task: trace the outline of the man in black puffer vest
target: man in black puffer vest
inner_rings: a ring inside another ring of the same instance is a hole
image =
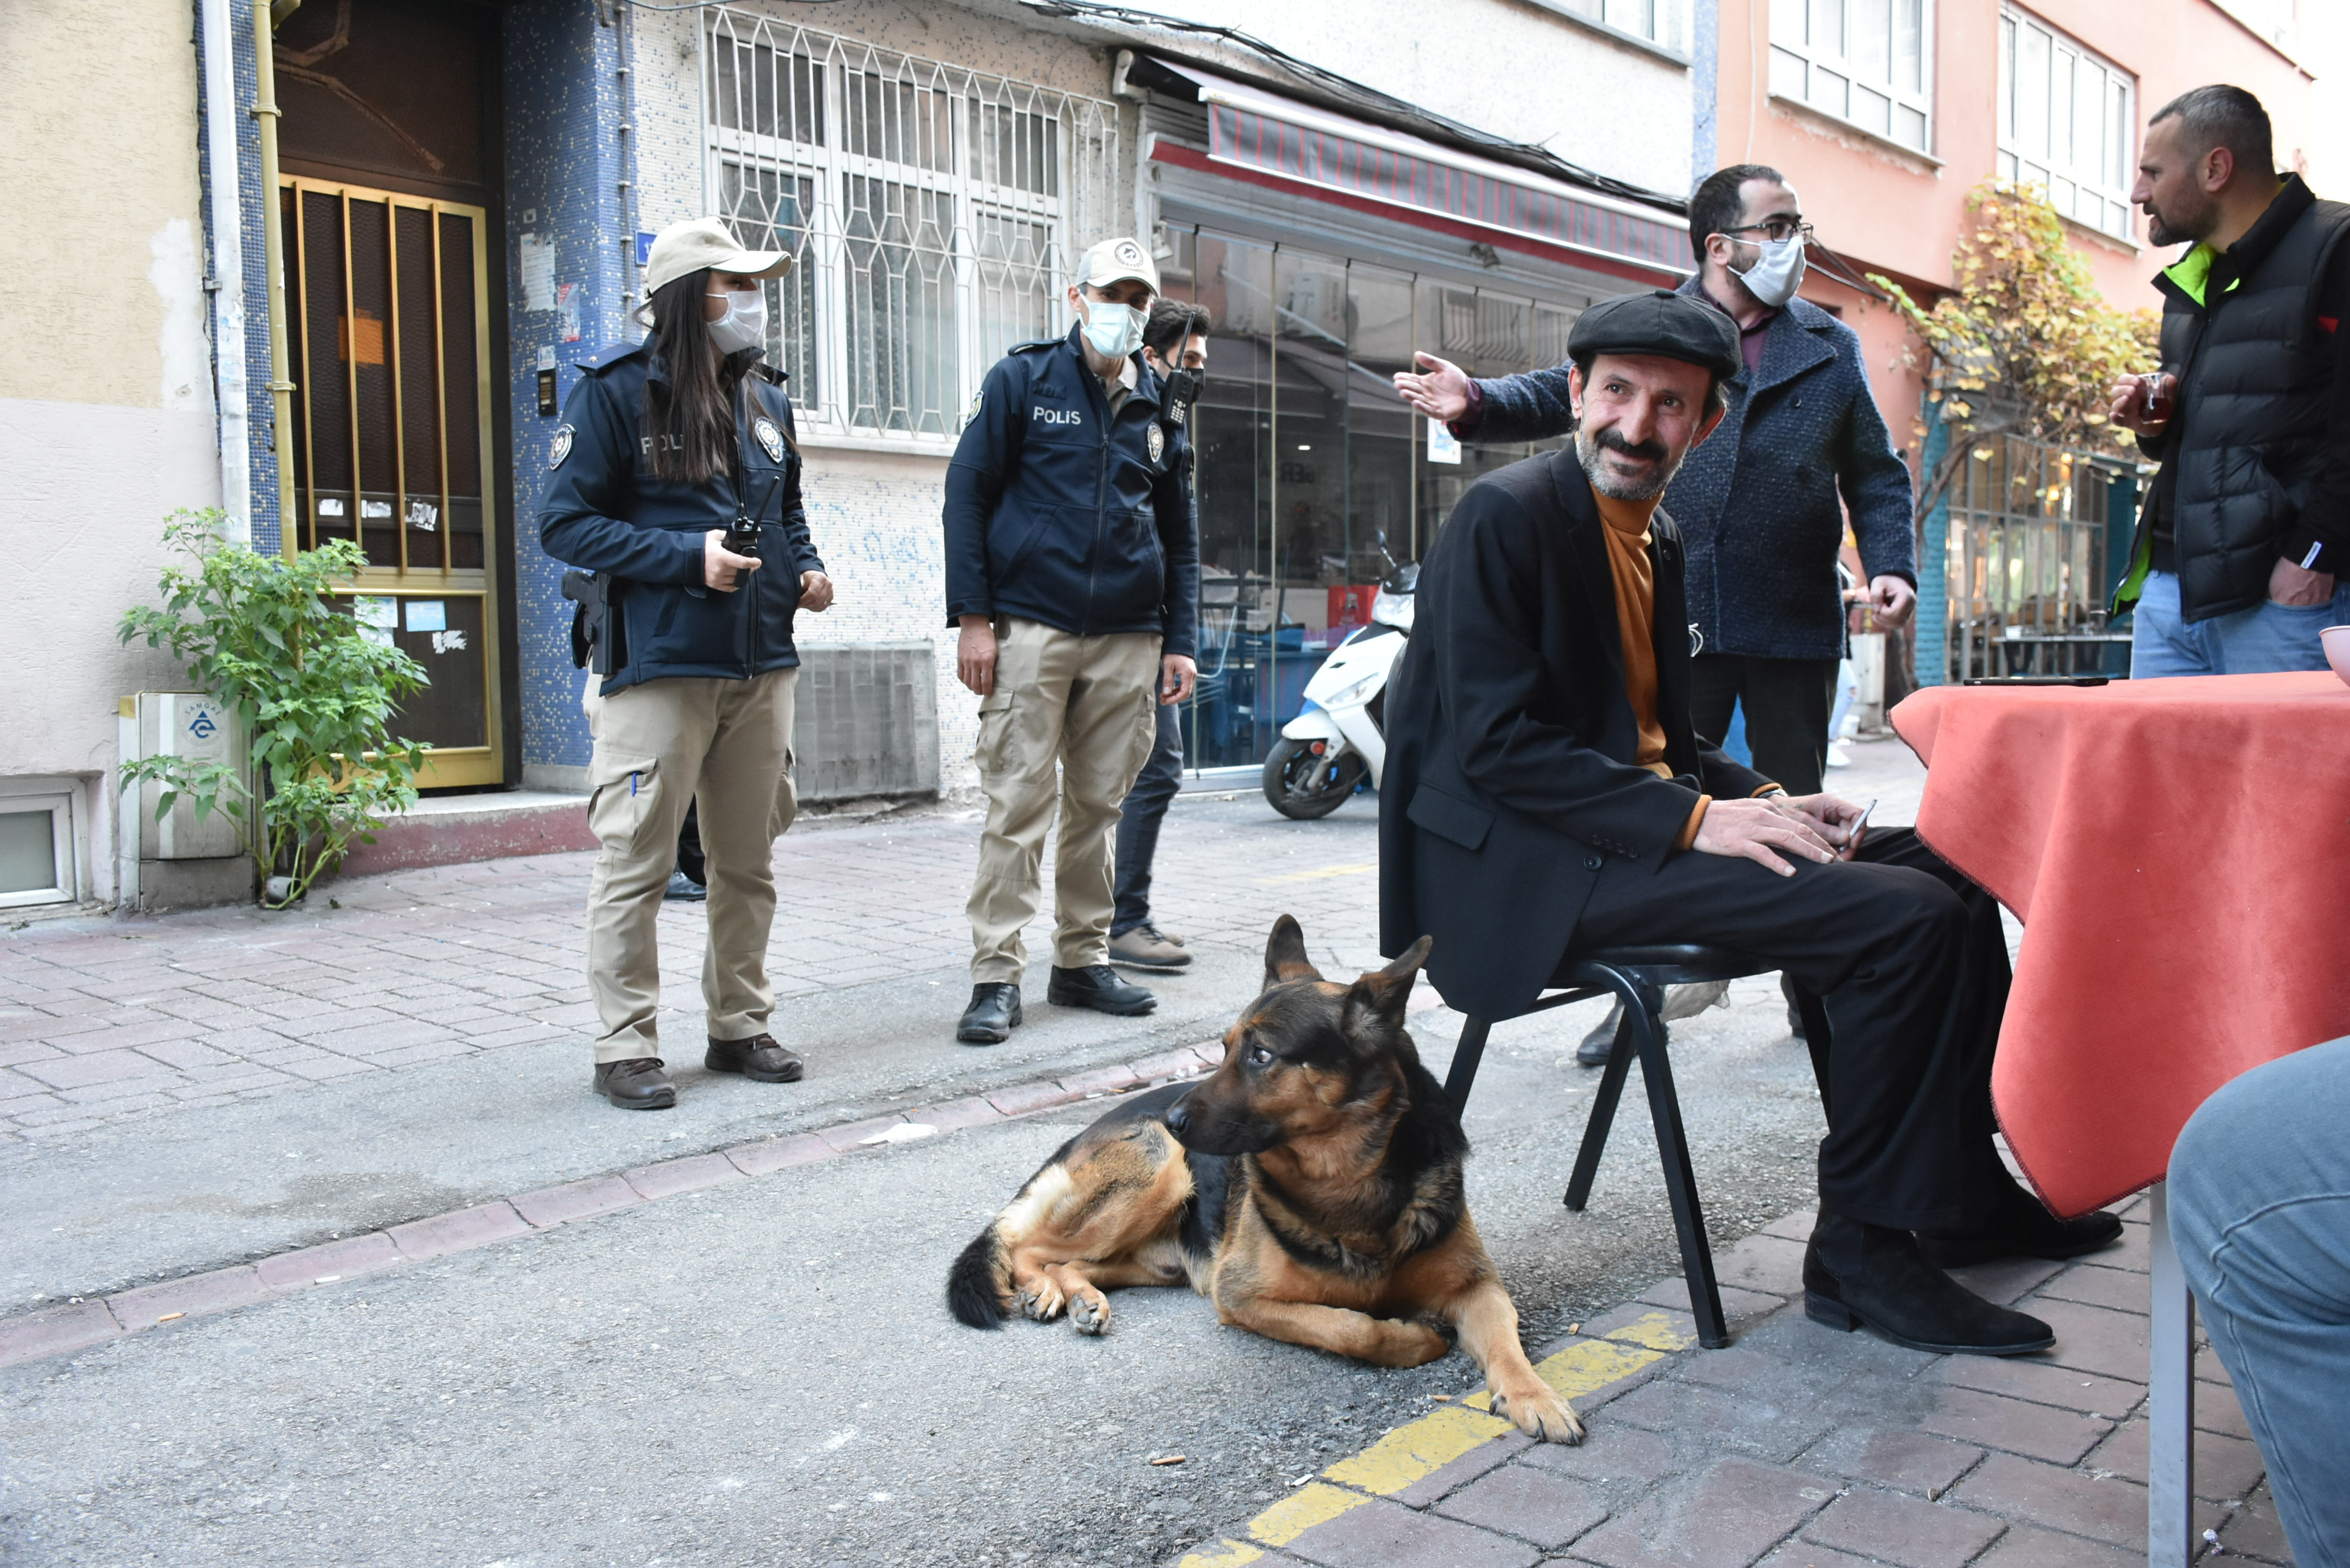
[[[2233,86],[2207,86],[2184,94],[2154,114],[2146,133],[2134,201],[2147,211],[2153,244],[2193,243],[2188,254],[2156,279],[2167,300],[2160,337],[2161,378],[2127,377],[2114,386],[2113,419],[2139,434],[2141,448],[2162,463],[2140,517],[2128,575],[2115,596],[2116,613],[2136,603],[2131,673],[2136,678],[2324,669],[2321,628],[2350,620],[2350,204],[2316,200],[2298,175],[2275,176],[2269,119],[2254,96]]]

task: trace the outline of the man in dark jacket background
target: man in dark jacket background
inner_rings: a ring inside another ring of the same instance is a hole
[[[1153,993],[1121,978],[1107,962],[1113,909],[1111,838],[1121,803],[1157,739],[1156,706],[1185,698],[1193,687],[1199,544],[1189,493],[1188,434],[1167,406],[1164,381],[1140,357],[1145,319],[1159,284],[1155,265],[1138,240],[1118,237],[1088,249],[1067,292],[1076,324],[1066,337],[1017,346],[987,374],[948,472],[944,509],[947,619],[959,627],[958,678],[982,699],[975,760],[990,803],[968,911],[973,927],[973,991],[956,1033],[966,1044],[1000,1044],[1022,1020],[1023,928],[1037,910],[1042,843],[1058,804],[1055,950],[1047,1001],[1128,1016],[1152,1011]]]
[[[2162,463],[2139,518],[2129,573],[2116,597],[2116,612],[2134,602],[2133,678],[2324,669],[2320,630],[2350,618],[2350,204],[2317,200],[2298,175],[2276,176],[2269,118],[2252,94],[2230,86],[2193,88],[2157,111],[2147,127],[2134,200],[2147,212],[2152,243],[2192,247],[2155,280],[2167,298],[2159,344],[2167,400],[2152,405],[2146,379],[2129,376],[2115,385],[2112,418],[2137,433],[2142,450]]]
[[[1388,693],[1388,758],[1380,794],[1381,948],[1389,954],[1432,937],[1428,973],[1449,1006],[1489,1022],[1527,1012],[1575,944],[1708,943],[1777,961],[1825,1001],[1833,1023],[1821,1086],[1829,1128],[1819,1150],[1820,1213],[1804,1264],[1807,1314],[1837,1328],[1863,1321],[1900,1343],[1939,1352],[2025,1355],[2052,1342],[2047,1324],[1973,1296],[1936,1265],[2002,1255],[2067,1256],[2109,1243],[2122,1228],[2109,1214],[2060,1223],[2009,1177],[1995,1150],[1988,1080],[2010,973],[1997,905],[1904,829],[1858,835],[1859,809],[1825,794],[1796,799],[1706,742],[1691,727],[1681,538],[1658,502],[1674,468],[1719,418],[1718,388],[1738,367],[1736,331],[1721,315],[1675,295],[1652,294],[1595,306],[1572,329],[1570,391],[1584,419],[1573,449],[1536,456],[1482,477],[1466,490],[1421,566],[1414,632]]]

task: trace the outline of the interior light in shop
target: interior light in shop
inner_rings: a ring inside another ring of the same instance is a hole
[[[1310,452],[1312,449],[1309,443],[1299,443],[1295,449],[1300,452]]]

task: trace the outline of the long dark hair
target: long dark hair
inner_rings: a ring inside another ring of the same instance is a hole
[[[666,379],[648,380],[640,431],[650,441],[649,463],[654,477],[665,482],[696,485],[711,483],[733,472],[736,438],[733,400],[741,377],[725,375],[723,359],[707,327],[702,301],[711,274],[702,268],[662,285],[650,298],[652,350],[661,363]]]

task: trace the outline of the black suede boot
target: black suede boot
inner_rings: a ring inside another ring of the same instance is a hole
[[[2017,1355],[2045,1350],[2055,1342],[2051,1327],[2038,1319],[1998,1306],[1972,1293],[1927,1261],[1911,1233],[1831,1215],[1824,1207],[1811,1238],[1803,1266],[1806,1316],[1825,1326],[1849,1331],[1864,1324],[1894,1343],[1928,1353]]]
[[[2099,1210],[2069,1220],[2058,1219],[2033,1195],[2016,1182],[2002,1165],[1992,1179],[2000,1188],[1991,1221],[1979,1231],[1921,1233],[1918,1237],[1924,1257],[1938,1267],[1949,1269],[2013,1256],[2061,1261],[2097,1251],[2116,1242],[2123,1232],[2119,1218]]]

